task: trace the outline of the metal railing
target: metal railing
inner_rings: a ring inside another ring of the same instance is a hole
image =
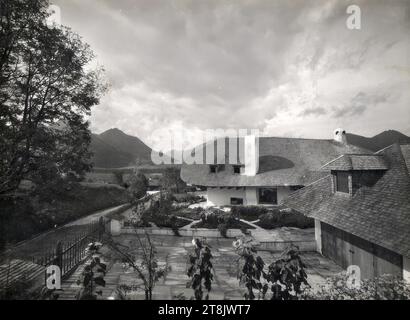
[[[89,243],[95,241],[100,241],[105,230],[106,225],[108,221],[102,217],[97,221],[91,222],[85,231],[70,241],[65,242],[61,241],[57,242],[54,250],[48,252],[38,259],[39,258],[34,258],[34,263],[44,266],[55,265],[59,266],[63,278],[70,274],[70,272],[82,262],[86,256],[86,248]]]

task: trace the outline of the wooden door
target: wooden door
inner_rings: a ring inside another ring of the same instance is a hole
[[[402,256],[396,253],[365,240],[324,223],[321,223],[322,245],[322,251],[323,255],[329,258],[345,269],[351,265],[356,265],[360,267],[362,279],[369,279],[386,274],[390,274],[398,276],[402,276],[403,265]]]

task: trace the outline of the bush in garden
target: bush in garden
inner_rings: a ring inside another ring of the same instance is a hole
[[[193,204],[205,201],[206,199],[202,196],[186,193],[182,194],[175,194],[172,196],[172,200],[175,202],[180,203],[184,203]]]
[[[308,300],[410,300],[410,285],[404,281],[401,277],[390,275],[384,275],[374,279],[367,279],[360,281],[360,287],[348,286],[349,279],[346,272],[343,272],[338,275],[327,279],[325,284],[321,286],[318,290],[308,290],[303,294],[302,298]]]
[[[175,211],[175,213],[178,217],[179,216],[195,220],[201,219],[202,213],[203,213],[205,209],[201,207],[198,207],[194,208],[185,208]]]
[[[90,257],[90,261],[86,263],[86,264],[79,280],[77,280],[77,284],[82,286],[82,287],[76,296],[77,300],[96,300],[102,296],[102,292],[101,287],[105,287],[105,282],[104,277],[106,273],[106,265],[101,262],[101,255],[99,251],[102,245],[102,244],[98,242],[94,242],[89,244],[86,250],[86,254]]]
[[[172,195],[173,194],[160,192],[160,195],[159,199],[156,203],[156,209],[154,213],[155,214],[156,213],[159,215],[168,215],[173,211],[172,202]]]
[[[284,210],[278,210],[271,211],[260,216],[260,220],[257,224],[261,227],[267,229],[271,229],[283,227],[308,228],[314,227],[314,220],[299,213],[293,210],[289,212]]]
[[[247,291],[244,295],[245,300],[263,299],[265,296],[268,289],[268,285],[263,275],[265,274],[264,269],[265,263],[262,258],[258,255],[252,238],[244,238],[239,239],[233,243],[234,248],[239,257],[239,268],[238,277],[240,285],[244,285]]]
[[[196,300],[209,300],[209,293],[212,287],[213,275],[213,266],[211,261],[213,257],[210,248],[205,242],[198,239],[193,239],[194,252],[188,255],[189,263],[190,265],[188,269],[187,274],[191,279],[186,285],[194,290],[194,296]],[[204,298],[204,291],[207,292]]]
[[[299,299],[305,288],[309,286],[305,270],[305,266],[300,257],[297,247],[292,247],[282,253],[281,257],[272,263],[266,269],[266,264],[258,254],[255,248],[255,243],[252,238],[243,237],[233,243],[235,250],[240,257],[239,262],[240,263],[238,276],[240,283],[246,287],[247,291],[244,296],[247,300],[261,299],[282,300],[292,300]]]
[[[307,281],[307,274],[305,270],[306,267],[299,255],[299,251],[296,246],[292,246],[283,252],[281,258],[275,261],[268,266],[268,271],[265,276],[271,285],[270,286],[272,294],[271,299],[274,300],[294,300],[298,299],[306,287],[310,287]]]
[[[259,219],[260,216],[268,212],[268,210],[266,207],[258,206],[233,206],[231,209],[232,214],[237,218],[240,219],[244,219],[249,221],[253,221]]]
[[[237,220],[231,212],[226,212],[222,210],[213,208],[213,209],[204,211],[201,216],[202,224],[202,225],[206,225],[209,228],[217,228],[221,231],[222,230],[221,234],[226,237],[226,232],[228,228],[234,224]]]

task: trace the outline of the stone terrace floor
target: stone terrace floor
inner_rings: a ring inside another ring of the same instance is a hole
[[[151,236],[156,246],[158,253],[158,259],[161,264],[167,263],[171,268],[165,279],[160,279],[155,288],[153,294],[153,299],[173,299],[176,295],[183,294],[188,300],[193,294],[193,290],[185,287],[188,280],[186,273],[188,251],[192,250],[192,246],[191,239],[187,237],[165,236]],[[227,299],[231,300],[236,299],[243,299],[243,288],[240,288],[237,277],[237,256],[232,247],[232,239],[209,239],[208,242],[212,248],[215,277],[210,295],[210,299],[218,300]],[[306,252],[302,254],[303,261],[307,264],[308,282],[314,287],[324,282],[325,278],[337,274],[343,270],[331,261],[314,252]],[[123,268],[120,262],[110,263],[110,267],[105,279],[107,283],[103,293],[103,298],[106,299],[114,294],[116,289],[119,284],[133,284],[140,283],[133,273],[126,273]],[[73,274],[72,277],[63,283],[63,293],[59,299],[73,299],[74,295],[78,291],[78,287],[75,282],[81,270],[81,266],[78,271]],[[280,254],[263,251],[259,251],[259,253],[266,263],[269,263]],[[117,242],[127,245],[134,235],[122,235],[115,238]],[[141,290],[128,297],[132,299],[144,299],[144,292]]]

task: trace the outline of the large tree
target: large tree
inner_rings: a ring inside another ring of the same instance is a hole
[[[90,142],[90,134],[86,118],[90,113],[91,107],[97,104],[105,88],[102,78],[102,68],[90,68],[95,57],[88,45],[83,42],[80,36],[63,26],[51,26],[46,24],[48,1],[42,0],[0,0],[0,152],[1,156],[0,169],[0,194],[15,191],[22,179],[29,179],[38,183],[69,174],[82,176],[90,167],[88,146]]]

